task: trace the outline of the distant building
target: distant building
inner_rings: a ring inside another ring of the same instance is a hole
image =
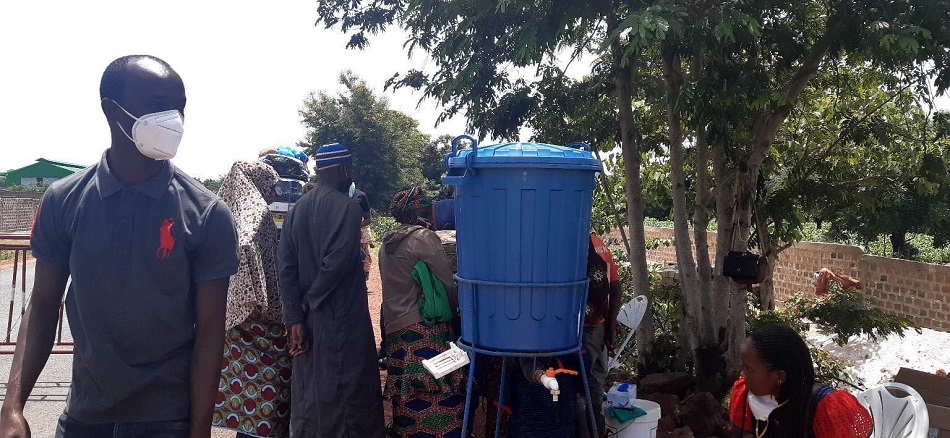
[[[50,183],[75,173],[85,168],[87,166],[39,158],[36,162],[18,169],[9,170],[6,174],[6,186],[13,186],[18,185],[27,186],[35,185],[38,183]]]

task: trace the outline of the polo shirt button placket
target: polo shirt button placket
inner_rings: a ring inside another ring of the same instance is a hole
[[[122,256],[128,256],[132,254],[132,225],[130,224],[129,217],[134,214],[138,206],[136,193],[131,189],[125,188],[120,192],[119,215],[119,221],[121,225],[116,231],[114,235],[115,239],[113,243],[116,254]]]

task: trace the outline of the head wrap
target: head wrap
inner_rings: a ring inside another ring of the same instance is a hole
[[[426,189],[420,185],[408,185],[402,187],[394,196],[390,205],[390,212],[393,217],[397,219],[404,214],[411,211],[431,206],[431,199],[427,196]]]
[[[336,143],[321,146],[316,153],[315,160],[317,170],[325,169],[339,164],[350,163],[352,162],[351,154],[342,144]]]

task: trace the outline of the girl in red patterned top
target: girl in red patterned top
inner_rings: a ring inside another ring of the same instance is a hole
[[[741,345],[740,356],[742,366],[741,377],[735,382],[730,399],[730,419],[743,438],[755,437],[802,438],[868,438],[873,430],[871,415],[850,393],[815,383],[814,368],[809,350],[804,341],[794,329],[783,325],[772,325],[757,330]]]

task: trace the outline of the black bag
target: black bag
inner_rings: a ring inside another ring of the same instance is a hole
[[[759,278],[760,274],[760,256],[750,252],[731,251],[725,256],[722,271],[722,275],[733,279],[739,282],[753,281]]]
[[[768,259],[764,256],[747,251],[729,251],[723,260],[722,275],[731,278],[737,283],[750,285],[762,283],[767,275],[768,271]],[[739,234],[738,205],[733,213],[735,219],[734,224],[733,240]],[[764,252],[761,246],[761,236],[758,240],[760,252]],[[753,200],[753,215],[757,214]],[[758,233],[758,228],[756,228],[756,233]]]
[[[269,154],[260,158],[261,161],[273,167],[281,178],[294,179],[306,183],[310,179],[309,171],[305,163],[295,158],[276,154]]]

